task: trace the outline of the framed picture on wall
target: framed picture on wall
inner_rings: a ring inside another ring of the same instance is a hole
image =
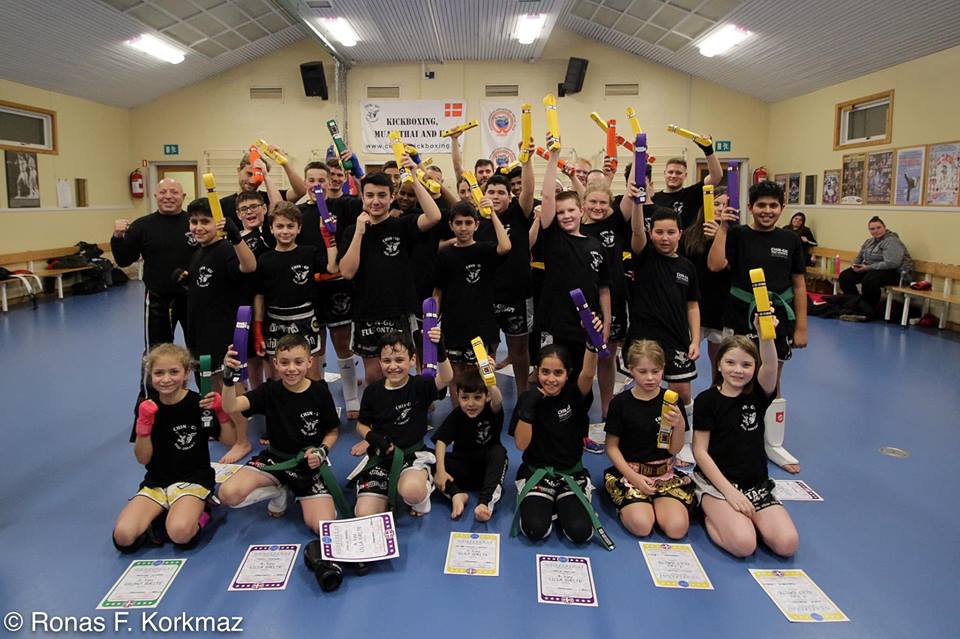
[[[896,206],[915,206],[921,204],[924,181],[925,157],[926,147],[921,146],[917,147],[905,148],[896,150],[895,191],[894,196]]]
[[[867,191],[866,200],[868,204],[890,204],[892,200],[893,182],[893,168],[894,152],[890,150],[867,154],[867,174],[866,183]]]
[[[841,170],[825,170],[824,174],[821,204],[835,204],[839,202]]]
[[[8,151],[5,154],[7,204],[8,208],[31,208],[40,206],[40,197],[37,158],[37,154],[33,152]]]
[[[960,142],[951,142],[927,145],[926,172],[926,178],[924,196],[924,204],[930,206],[956,206],[960,189],[960,168],[957,163],[960,159]]]
[[[788,175],[786,195],[787,204],[799,204],[801,195],[801,173],[792,173]]]
[[[843,155],[842,163],[841,186],[841,203],[862,203],[864,194],[865,168],[866,158],[865,154]]]
[[[776,174],[773,181],[781,187],[786,197],[787,192],[788,188],[788,184],[789,174]]]
[[[816,175],[805,175],[804,196],[804,205],[816,205]]]

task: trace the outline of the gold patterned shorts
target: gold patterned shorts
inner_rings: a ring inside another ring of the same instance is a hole
[[[169,509],[179,498],[186,496],[194,496],[201,500],[206,500],[211,493],[209,489],[199,484],[187,482],[183,482],[170,485],[166,487],[143,487],[138,491],[137,496],[143,496],[155,502],[165,509]]]
[[[682,473],[676,473],[671,469],[660,475],[653,478],[655,482],[655,495],[646,495],[625,480],[619,470],[612,466],[604,471],[604,486],[607,493],[619,511],[633,503],[652,503],[656,498],[669,497],[679,501],[688,507],[692,505],[694,497],[694,488],[691,477]]]

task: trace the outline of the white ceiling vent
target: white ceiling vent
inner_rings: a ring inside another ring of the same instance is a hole
[[[485,97],[502,97],[519,96],[519,89],[518,85],[513,84],[509,85],[485,85]]]
[[[249,90],[249,96],[250,100],[283,100],[283,89],[279,87],[251,87]]]
[[[604,85],[604,96],[635,96],[639,95],[639,84],[634,83],[630,84],[613,83]]]
[[[367,86],[367,98],[373,99],[396,98],[400,97],[400,86]]]

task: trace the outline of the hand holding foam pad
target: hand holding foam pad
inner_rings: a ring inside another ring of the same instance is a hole
[[[405,143],[404,148],[405,152],[409,155],[415,164],[420,165],[421,161],[418,151],[414,146]]]
[[[248,150],[249,163],[253,169],[253,177],[250,181],[251,184],[258,186],[264,181],[264,173],[262,168],[253,166],[254,162],[261,159],[259,151],[255,145],[251,145]]]
[[[524,102],[521,106],[521,147],[519,159],[521,163],[527,162],[535,145],[532,132],[532,125],[531,104]]]
[[[770,301],[766,284],[764,271],[761,267],[756,269],[751,269],[749,273],[752,284],[756,307],[759,317],[759,332],[761,340],[775,340],[776,334],[774,320],[774,313]]]
[[[287,164],[288,160],[285,156],[276,149],[270,149],[270,145],[262,138],[258,138],[257,145],[261,150],[264,155],[278,163],[280,166]]]
[[[438,310],[436,298],[428,297],[422,301],[423,321],[422,341],[423,363],[421,374],[426,377],[434,378],[437,374],[438,361],[437,345],[429,337],[429,331],[438,324]]]
[[[701,145],[710,146],[714,143],[712,140],[701,135],[675,125],[667,125],[667,131],[689,139]]]
[[[471,120],[466,123],[447,130],[442,130],[440,134],[441,137],[448,137],[471,129],[479,126],[479,120]]]
[[[557,109],[557,103],[554,95],[548,94],[543,99],[543,104],[546,110],[546,115],[548,130],[552,138],[549,148],[550,151],[559,151],[561,147],[559,120]]]
[[[212,359],[210,355],[202,355],[198,357],[199,363],[199,393],[202,398],[212,391]]]
[[[575,169],[572,167],[567,165],[563,159],[558,159],[558,163],[557,165],[560,170],[569,177],[572,178],[575,176]],[[549,160],[551,157],[551,153],[542,147],[536,147],[535,153],[545,160]]]
[[[441,184],[428,176],[424,170],[417,168],[416,171],[416,178],[433,196],[441,192]]]
[[[234,349],[238,352],[237,360],[241,363],[240,381],[245,381],[248,376],[247,362],[248,356],[248,341],[252,318],[252,308],[249,306],[240,306],[238,309],[233,340]]]
[[[640,190],[640,194],[634,198],[635,204],[645,204],[647,200],[646,187],[646,175],[648,160],[646,141],[647,137],[645,133],[637,133],[634,148],[634,161],[633,165],[634,175],[634,182]]]
[[[728,170],[727,184],[728,200],[728,206],[735,209],[739,210],[740,204],[740,189],[739,166],[739,162],[730,162]]]
[[[207,192],[207,199],[215,224],[224,218],[223,214],[218,193],[217,194],[215,179],[212,173],[205,173],[202,177],[205,188]],[[218,234],[221,238],[225,234],[220,230]]]
[[[581,289],[577,288],[570,291],[569,294],[578,311],[581,323],[588,335],[591,345],[597,350],[599,358],[608,358],[611,354],[601,333],[597,331],[593,324],[594,315],[589,306]]]
[[[478,206],[481,216],[488,219],[492,216],[493,212],[490,207],[480,207],[480,202],[483,197],[483,193],[480,188],[473,172],[468,170],[464,170],[462,176],[467,182],[471,192],[474,202]]]
[[[658,432],[657,448],[662,449],[669,449],[673,430],[667,420],[668,413],[672,409],[677,409],[677,405],[679,400],[679,394],[671,390],[665,390],[661,411],[660,428]]]
[[[617,143],[616,120],[610,120],[607,122],[606,141],[606,157],[609,158],[609,164],[611,171],[615,172],[618,164],[617,157]]]
[[[331,135],[339,157],[346,151],[347,147],[339,129],[338,125],[335,119],[331,119],[326,122],[327,129]],[[353,161],[348,159],[348,160],[342,162],[342,166],[345,171],[353,171]]]
[[[401,184],[405,184],[412,183],[414,179],[408,168],[404,164],[403,157],[405,153],[405,146],[398,131],[393,131],[389,133],[389,138],[396,163],[400,172]]]
[[[714,189],[712,185],[705,185],[702,187],[703,193],[703,201],[704,221],[707,222],[715,221],[716,219],[714,196]]]
[[[324,190],[322,186],[318,185],[313,185],[313,191],[318,211],[321,220],[328,232],[335,235],[337,231],[337,227],[335,218],[330,212],[326,204]]]
[[[471,344],[477,363],[480,372],[484,382],[488,388],[496,385],[496,379],[494,370],[494,366],[490,363],[488,354],[482,340],[479,336],[471,339]]]

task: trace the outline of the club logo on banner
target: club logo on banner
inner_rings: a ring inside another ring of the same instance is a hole
[[[439,136],[440,132],[463,123],[465,112],[464,101],[430,100],[421,100],[411,101],[391,100],[378,102],[365,102],[361,103],[363,138],[363,152],[374,154],[393,154],[388,136],[391,131],[399,131],[405,143],[414,146],[422,154],[451,152],[450,139]]]
[[[498,166],[505,165],[517,159],[519,142],[521,136],[519,124],[521,102],[489,102],[481,102],[483,142],[483,154]]]

